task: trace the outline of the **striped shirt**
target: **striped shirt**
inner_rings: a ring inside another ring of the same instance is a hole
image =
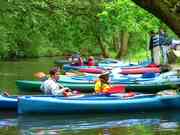
[[[156,35],[152,37],[153,47],[159,46],[160,45],[159,42],[159,34],[156,34]]]

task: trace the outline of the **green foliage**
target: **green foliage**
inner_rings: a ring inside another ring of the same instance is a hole
[[[136,45],[136,49],[140,48],[145,50],[148,37],[146,33],[152,30],[158,29],[161,24],[161,22],[148,13],[137,6],[129,0],[114,0],[110,1],[106,0],[55,0],[37,0],[39,1],[31,0],[2,0],[0,7],[0,48],[1,46],[0,54],[0,58],[3,59],[22,57],[31,57],[50,56],[61,55],[78,51],[85,55],[101,55],[101,49],[97,42],[100,37],[102,44],[108,48],[111,53],[115,56],[116,50],[113,50],[113,37],[119,33],[117,32],[127,31],[131,33],[142,33],[140,34],[131,34],[129,44],[129,50],[133,52]]]

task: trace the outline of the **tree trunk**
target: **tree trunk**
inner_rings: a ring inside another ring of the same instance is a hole
[[[109,56],[108,50],[107,50],[106,46],[104,46],[101,40],[101,37],[99,36],[95,37],[97,38],[97,43],[100,47],[102,51],[102,54],[104,58],[108,58]]]
[[[115,33],[113,36],[113,44],[114,50],[119,50],[121,46],[121,32],[117,32],[119,33]]]
[[[127,54],[128,48],[129,34],[128,32],[122,32],[121,37],[122,35],[121,40],[121,45],[118,51],[116,58],[121,58]]]
[[[160,19],[166,23],[179,37],[180,35],[180,1],[178,0],[131,0],[133,1],[138,5],[145,9],[146,10],[153,14]]]

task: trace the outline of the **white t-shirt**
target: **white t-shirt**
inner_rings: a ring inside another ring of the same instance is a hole
[[[62,87],[64,86],[58,83],[54,80],[50,78],[50,79],[47,80],[43,82],[40,88],[45,94],[56,95],[63,95],[63,93],[65,89],[66,88]]]

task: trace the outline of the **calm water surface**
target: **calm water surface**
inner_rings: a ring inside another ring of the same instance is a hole
[[[18,94],[19,92],[16,88],[16,86],[15,81],[19,79],[20,80],[36,80],[36,79],[33,74],[37,72],[42,71],[46,73],[48,73],[48,70],[52,67],[54,66],[54,60],[59,58],[42,58],[40,59],[32,59],[26,60],[16,61],[0,62],[0,89],[4,90],[8,90],[10,93],[14,94]]]
[[[27,115],[19,116],[14,113],[16,112],[4,112],[0,111],[0,135],[62,135],[180,135],[180,111],[168,112],[162,112],[130,114],[92,114],[78,115],[78,113],[73,115]],[[0,62],[0,90],[8,90],[9,93],[14,94],[22,94],[16,89],[15,82],[18,79],[22,79],[33,80],[37,79],[32,75],[36,72],[42,71],[47,73],[48,69],[54,65],[53,63],[56,58],[43,58],[39,59],[35,59],[22,61],[10,62]]]

